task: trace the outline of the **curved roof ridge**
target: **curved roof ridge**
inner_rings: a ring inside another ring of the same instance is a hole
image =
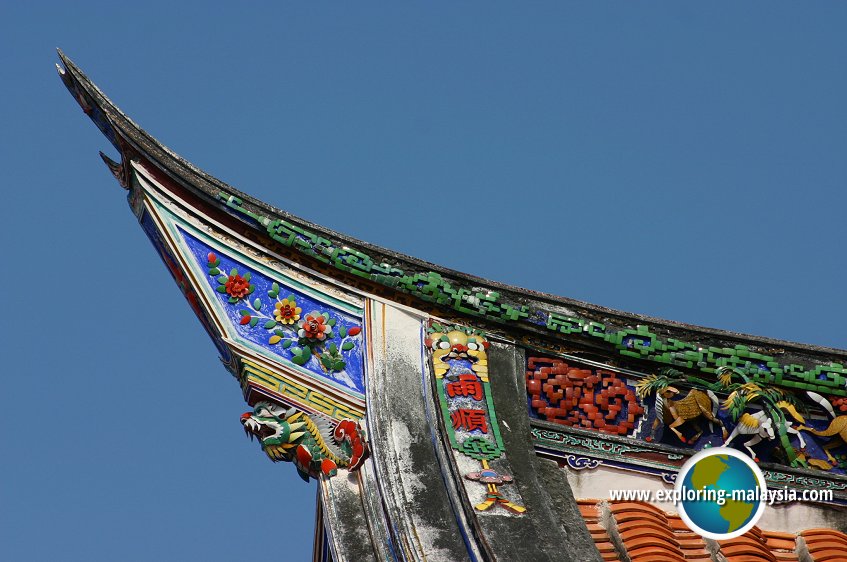
[[[570,298],[509,285],[447,268],[354,238],[296,216],[284,210],[278,209],[243,192],[205,172],[177,154],[149,134],[117,107],[82,71],[82,70],[59,49],[58,54],[67,71],[59,70],[66,85],[70,90],[77,86],[88,95],[109,122],[133,148],[148,158],[165,173],[221,208],[227,208],[217,196],[222,191],[237,198],[244,208],[275,218],[280,218],[335,242],[340,246],[367,249],[381,259],[408,267],[409,271],[428,271],[476,290],[486,290],[509,296],[513,302],[535,304],[538,310],[555,314],[566,314],[574,311],[590,320],[600,320],[629,327],[645,324],[656,330],[665,330],[663,335],[677,338],[686,333],[702,340],[723,339],[724,343],[783,348],[799,353],[817,356],[817,360],[847,360],[847,350],[701,326],[618,310]],[[244,223],[264,233],[264,229],[243,219]],[[532,327],[533,322],[524,322],[522,327]],[[543,327],[544,321],[533,323]]]

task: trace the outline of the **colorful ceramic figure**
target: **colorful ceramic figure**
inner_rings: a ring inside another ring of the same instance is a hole
[[[470,361],[473,372],[479,375],[483,382],[488,382],[488,368],[487,351],[489,344],[483,335],[478,331],[455,328],[446,328],[434,322],[432,330],[426,339],[425,344],[432,349],[432,356],[436,378],[440,378],[451,369],[448,361],[458,359],[466,359]]]
[[[737,436],[754,436],[743,444],[755,461],[760,462],[752,447],[763,440],[774,441],[777,437],[774,428],[774,422],[765,409],[754,413],[743,413],[740,417],[736,426],[723,444],[728,446]],[[776,405],[790,415],[797,421],[801,423],[805,421],[792,405],[785,401],[780,401]],[[785,431],[798,437],[801,448],[805,448],[806,444],[802,434],[790,424],[786,424]]]
[[[650,435],[645,440],[652,441],[659,426],[665,424],[684,443],[695,443],[704,432],[698,422],[701,417],[705,418],[709,423],[710,431],[714,431],[714,424],[720,425],[724,438],[728,437],[727,432],[722,421],[717,416],[719,401],[716,395],[710,390],[691,389],[682,399],[672,399],[681,392],[677,387],[671,385],[672,380],[666,374],[650,376],[639,382],[636,388],[639,395],[643,398],[652,392],[656,392],[655,407],[655,419],[652,425]],[[696,432],[693,436],[687,439],[678,428],[687,422],[691,422]]]
[[[831,450],[847,444],[847,415],[840,415],[832,420],[826,430],[818,430],[802,425],[797,428],[802,431],[807,431],[817,436],[824,437],[832,437],[834,438],[821,447],[832,465],[835,466],[839,463],[830,452]]]
[[[292,461],[303,479],[335,476],[338,467],[356,470],[367,457],[368,448],[357,423],[352,420],[343,420],[333,427],[329,419],[318,415],[310,416],[293,408],[287,408],[268,402],[258,402],[252,412],[246,412],[241,417],[241,422],[247,434],[258,438],[263,449],[272,461]]]

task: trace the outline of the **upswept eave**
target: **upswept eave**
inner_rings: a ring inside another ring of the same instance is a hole
[[[742,345],[763,350],[777,348],[789,362],[816,364],[847,360],[847,350],[788,341],[699,326],[616,310],[589,303],[512,286],[456,271],[359,240],[302,219],[252,197],[201,170],[172,151],[146,132],[125,114],[59,49],[59,56],[66,69],[58,69],[70,92],[83,91],[87,100],[77,100],[99,127],[104,129],[84,103],[90,103],[100,112],[114,132],[114,137],[103,131],[121,152],[123,160],[131,159],[134,151],[208,204],[237,217],[243,224],[268,238],[268,233],[262,224],[247,218],[244,214],[268,218],[272,221],[280,219],[327,241],[335,248],[353,249],[366,253],[374,264],[386,264],[410,274],[434,272],[455,289],[467,289],[467,294],[496,293],[510,307],[525,307],[530,313],[522,317],[508,319],[509,336],[527,332],[553,340],[558,335],[555,329],[545,329],[544,320],[532,315],[539,312],[578,317],[593,322],[600,322],[623,328],[645,325],[662,337],[689,341],[704,347]],[[485,314],[471,314],[452,306],[454,313],[494,321],[494,326],[504,326],[504,319]],[[220,196],[221,191],[234,197],[242,211],[238,215]]]
[[[798,551],[811,560],[844,538],[843,516],[847,495],[847,351],[700,327],[629,313],[481,279],[351,238],[274,208],[205,173],[151,137],[120,110],[60,50],[62,80],[82,109],[120,153],[120,163],[100,155],[127,192],[129,206],[254,409],[241,415],[240,423],[272,461],[290,461],[303,479],[320,481],[314,560],[489,560],[538,559],[608,560],[644,557],[695,560],[761,554],[788,560]],[[761,470],[758,482],[783,489],[783,504],[811,491],[808,505],[791,507],[793,522],[782,508],[763,517],[762,528],[717,545],[696,537],[657,495],[654,502],[610,501],[612,490],[669,490],[709,448],[720,447]],[[807,527],[838,527],[795,534],[798,519]]]

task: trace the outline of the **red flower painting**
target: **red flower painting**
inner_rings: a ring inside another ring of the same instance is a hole
[[[225,286],[227,294],[235,298],[243,298],[249,293],[250,285],[248,280],[238,274],[229,276]]]
[[[300,324],[300,328],[298,334],[300,338],[304,338],[318,340],[323,340],[326,338],[326,334],[331,330],[330,326],[326,324],[326,319],[321,314],[315,313],[309,313]]]

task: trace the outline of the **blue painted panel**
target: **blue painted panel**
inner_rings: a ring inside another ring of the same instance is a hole
[[[239,335],[256,346],[308,371],[312,374],[360,394],[364,393],[361,316],[357,316],[330,305],[289,282],[272,278],[253,267],[248,267],[228,253],[217,250],[190,234],[180,229],[184,241],[202,270],[207,273],[205,277],[230,322]],[[284,309],[283,303],[290,303],[292,298],[300,311],[298,320],[290,324],[279,322],[283,316],[276,313],[277,307]],[[306,321],[309,316],[315,320],[309,325]],[[315,336],[324,330],[322,339]]]

